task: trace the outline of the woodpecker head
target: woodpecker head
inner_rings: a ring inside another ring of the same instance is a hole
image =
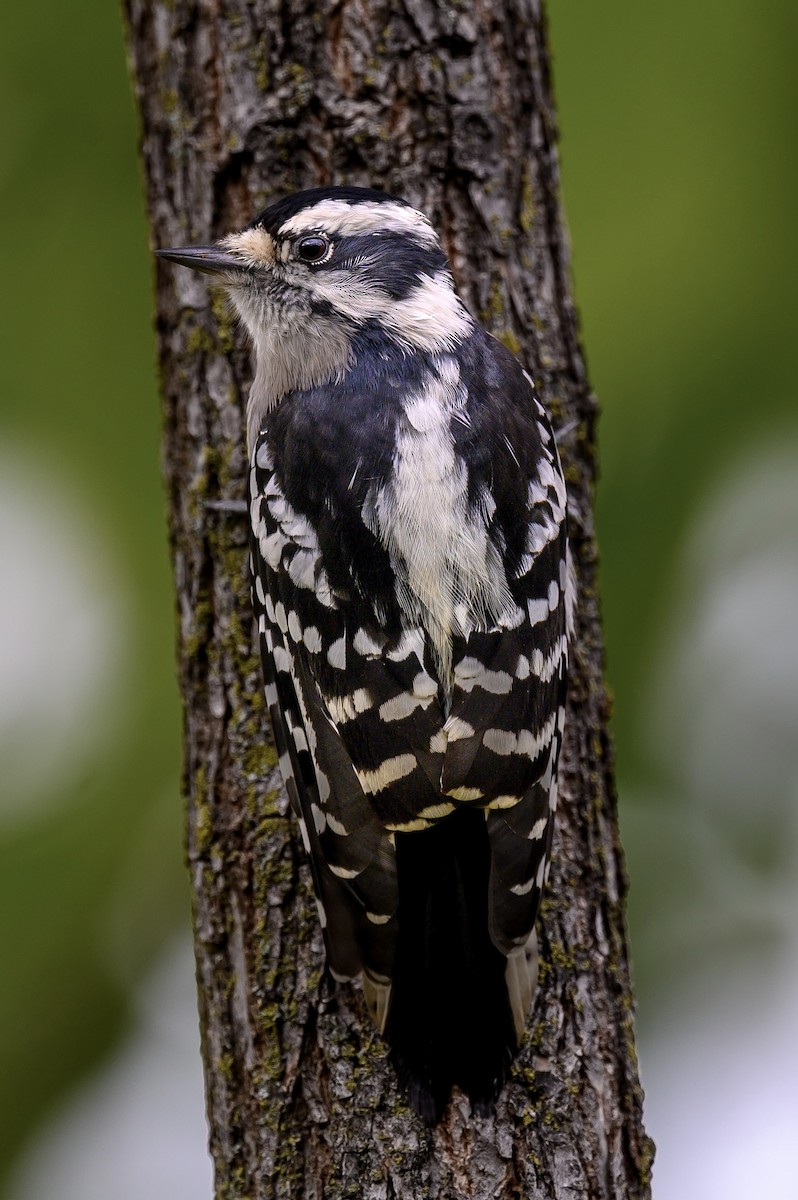
[[[257,369],[247,413],[251,445],[264,413],[287,393],[340,378],[351,363],[356,337],[367,330],[406,351],[446,352],[467,336],[472,322],[456,293],[446,257],[427,218],[400,199],[367,188],[333,187],[302,191],[268,207],[241,232],[228,234],[216,245],[158,250],[161,257],[217,277],[227,291],[254,343]]]

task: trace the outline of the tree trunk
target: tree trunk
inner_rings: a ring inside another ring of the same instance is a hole
[[[270,200],[302,187],[340,181],[382,187],[423,208],[441,233],[463,296],[473,312],[528,365],[560,430],[580,599],[551,883],[539,917],[542,971],[528,1035],[493,1117],[475,1117],[457,1096],[441,1126],[430,1130],[407,1108],[356,987],[334,985],[326,972],[308,870],[279,779],[265,713],[248,594],[245,520],[213,502],[243,499],[246,474],[243,410],[250,377],[249,353],[221,295],[192,273],[158,269],[158,336],[165,411],[164,449],[178,603],[180,679],[184,698],[188,839],[208,1111],[217,1198],[365,1198],[524,1197],[551,1200],[650,1196],[651,1144],[642,1131],[624,917],[625,878],[617,830],[596,579],[597,553],[592,516],[596,408],[588,386],[570,290],[567,244],[559,206],[556,135],[544,22],[539,1],[327,0],[126,0],[154,246],[204,243],[242,225]]]

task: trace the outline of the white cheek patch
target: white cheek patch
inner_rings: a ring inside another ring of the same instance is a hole
[[[467,336],[472,327],[472,320],[457,296],[448,273],[440,272],[432,276],[423,276],[405,298],[398,300],[372,282],[364,282],[356,270],[336,271],[328,270],[313,277],[309,289],[314,298],[326,301],[337,311],[357,323],[374,320],[401,342],[412,347],[432,351],[451,349],[458,342]]]
[[[433,276],[424,276],[404,300],[393,301],[381,318],[386,327],[402,340],[420,348],[433,351],[452,347],[470,333],[473,323],[471,318],[455,293],[451,279],[447,273],[441,272]]]

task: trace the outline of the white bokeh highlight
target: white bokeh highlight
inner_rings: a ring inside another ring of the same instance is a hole
[[[766,818],[781,820],[785,811],[785,783],[798,783],[798,504],[798,443],[766,449],[733,466],[701,515],[685,552],[681,576],[682,603],[666,652],[650,729],[655,752],[664,762],[673,761],[676,746],[679,774],[706,809],[718,809],[718,818],[751,827]]]
[[[66,1104],[62,1112],[40,1131],[19,1165],[8,1193],[8,1200],[209,1200],[213,1193],[211,1164],[208,1158],[192,946],[187,936],[169,947],[137,995],[135,1026],[111,1062]]]
[[[664,837],[681,848],[682,877],[674,873],[675,853],[660,912],[649,914],[647,957],[660,950],[671,966],[663,1000],[646,1025],[641,1042],[647,1125],[658,1146],[653,1174],[656,1200],[793,1200],[797,1194],[793,1146],[798,1123],[798,741],[798,445],[765,446],[728,473],[698,521],[683,560],[680,581],[682,598],[665,651],[648,724],[652,747],[672,785],[672,797],[649,811],[651,861],[661,853]],[[772,862],[764,869],[750,848],[770,838]]]
[[[68,798],[74,782],[113,737],[127,695],[123,671],[128,636],[126,606],[111,565],[111,557],[69,482],[50,464],[46,466],[21,446],[0,445],[0,777],[0,828],[27,822]]]

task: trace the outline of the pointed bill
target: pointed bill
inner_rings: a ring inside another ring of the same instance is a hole
[[[159,249],[154,252],[158,257],[201,272],[215,275],[233,272],[237,274],[248,271],[248,265],[243,263],[240,257],[219,245]]]

